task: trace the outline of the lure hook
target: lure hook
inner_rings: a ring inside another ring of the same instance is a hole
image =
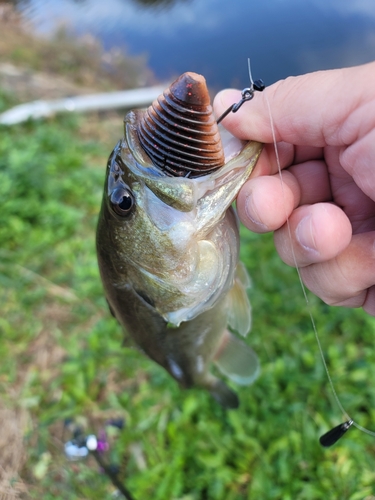
[[[260,79],[250,83],[250,87],[243,89],[241,93],[241,98],[239,102],[233,104],[221,115],[217,121],[218,125],[230,112],[236,113],[244,103],[252,99],[254,96],[255,91],[262,92],[265,88],[265,83]]]

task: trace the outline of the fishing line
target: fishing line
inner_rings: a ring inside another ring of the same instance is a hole
[[[281,184],[285,215],[288,234],[291,245],[291,251],[293,262],[297,272],[298,277],[305,301],[307,309],[313,329],[322,362],[335,400],[340,410],[347,420],[330,430],[320,437],[321,446],[328,447],[336,443],[346,432],[352,426],[367,434],[375,437],[375,432],[368,429],[360,425],[351,418],[346,411],[343,406],[335,388],[330,373],[325,357],[316,325],[312,312],[310,303],[307,295],[306,288],[303,282],[294,249],[289,219],[286,209],[286,199],[283,182],[281,165],[278,152],[274,125],[269,100],[265,93],[265,98],[268,110],[276,159]]]
[[[297,260],[294,250],[291,230],[290,226],[289,217],[286,211],[286,198],[282,176],[282,172],[276,139],[274,125],[269,100],[265,93],[265,98],[268,110],[277,165],[281,184],[285,215],[288,234],[291,245],[291,252],[294,266],[295,266],[306,305],[307,311],[310,318],[321,359],[329,382],[330,387],[337,405],[347,420],[333,428],[320,437],[320,444],[325,447],[329,447],[336,443],[347,431],[352,426],[369,435],[375,437],[375,432],[368,429],[355,422],[348,414],[344,408],[334,386],[328,367],[323,350],[318,332],[307,295],[306,288],[303,282]],[[243,89],[241,93],[241,98],[239,102],[232,105],[221,115],[217,121],[219,123],[231,112],[235,113],[244,103],[253,98],[255,91],[264,91],[265,85],[262,80],[253,81],[250,64],[250,59],[248,59],[248,71],[250,82],[250,87]]]

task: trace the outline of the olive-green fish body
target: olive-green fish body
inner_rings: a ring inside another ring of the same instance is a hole
[[[250,328],[250,307],[246,293],[249,282],[246,272],[239,262],[239,239],[237,218],[231,205],[240,188],[247,179],[254,167],[262,149],[262,144],[249,142],[223,166],[193,178],[169,174],[157,167],[142,146],[139,130],[145,111],[134,111],[125,116],[125,137],[117,144],[108,161],[105,187],[97,234],[97,247],[99,266],[107,300],[113,314],[143,352],[163,367],[184,387],[200,386],[206,388],[225,407],[233,408],[238,406],[238,399],[235,393],[209,372],[212,361],[231,379],[241,384],[251,383],[257,376],[259,369],[257,357],[249,347],[227,330],[228,326],[245,336]]]

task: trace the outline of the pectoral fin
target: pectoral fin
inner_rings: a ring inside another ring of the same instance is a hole
[[[247,345],[242,341],[227,331],[224,335],[222,343],[215,357],[214,362],[221,372],[234,382],[240,385],[249,385],[253,383],[260,373],[260,366],[258,358],[255,352]]]
[[[251,327],[251,306],[246,291],[246,289],[250,287],[250,279],[246,270],[242,262],[239,262],[236,269],[235,282],[227,297],[228,315],[228,323],[230,327],[241,335],[246,336]]]

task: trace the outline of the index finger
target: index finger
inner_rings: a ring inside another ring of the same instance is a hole
[[[279,81],[267,88],[262,93],[258,92],[250,102],[246,103],[235,113],[230,113],[223,121],[223,125],[233,134],[242,139],[251,139],[267,143],[273,143],[269,109],[270,108],[277,142],[284,141],[295,145],[321,147],[328,145],[345,146],[358,138],[359,131],[355,127],[348,119],[353,112],[372,98],[369,94],[366,82],[372,82],[375,69],[375,62],[356,67],[316,72]],[[221,92],[215,97],[214,104],[215,115],[219,116],[231,105],[241,99],[241,92],[230,89]],[[366,85],[357,85],[363,81]]]

